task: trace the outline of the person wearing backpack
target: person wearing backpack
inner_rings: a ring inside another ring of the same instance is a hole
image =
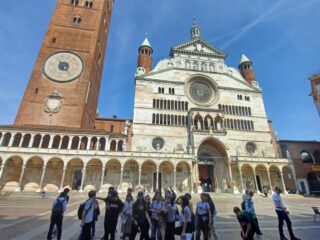
[[[92,237],[93,239],[95,235],[96,225],[97,220],[98,222],[98,217],[100,214],[100,209],[99,204],[97,200],[98,199],[94,199],[95,203],[94,215],[93,217],[94,219],[92,223]]]
[[[81,225],[82,229],[81,234],[79,239],[82,240],[91,240],[91,236],[92,224],[94,221],[94,211],[97,207],[96,200],[95,201],[96,195],[96,191],[92,191],[89,191],[88,195],[89,199],[85,202],[81,218]]]
[[[47,236],[47,240],[51,240],[52,238],[52,233],[55,225],[56,225],[57,231],[57,240],[61,240],[62,230],[63,217],[65,210],[66,212],[67,205],[67,201],[66,196],[67,196],[65,192],[62,192],[57,199],[55,199],[52,206],[52,210],[49,229]]]
[[[207,201],[207,197],[205,193],[201,193],[201,201],[198,202],[196,206],[196,216],[198,221],[197,223],[196,240],[200,240],[201,231],[203,234],[203,238],[204,240],[208,240],[209,233],[211,226],[212,217],[211,215],[210,206]]]

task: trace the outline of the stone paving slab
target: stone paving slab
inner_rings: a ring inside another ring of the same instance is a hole
[[[34,198],[32,197],[23,199],[18,197],[0,201],[0,240],[45,240],[49,225],[50,210],[53,198],[45,199]],[[295,234],[303,240],[320,240],[320,218],[315,224],[313,221],[313,214],[311,206],[320,206],[320,198],[309,198],[297,199],[284,199],[290,212]],[[216,197],[214,199],[218,212],[216,229],[221,240],[235,240],[239,239],[240,230],[239,225],[232,212],[232,207],[240,205],[241,199],[231,197],[229,198],[222,198]],[[265,198],[257,197],[254,201],[259,222],[264,235],[255,239],[270,240],[274,240],[278,239],[277,219],[271,198]],[[71,197],[67,212],[65,214],[63,226],[63,240],[77,240],[81,230],[79,221],[77,218],[77,211],[79,204],[85,200],[85,198],[75,198]],[[101,215],[97,224],[97,237],[94,239],[100,239],[103,235],[103,225],[104,209],[103,202],[101,202]],[[119,233],[116,238],[119,239]]]

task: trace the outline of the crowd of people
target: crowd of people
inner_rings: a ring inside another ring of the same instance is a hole
[[[176,193],[171,189],[166,190],[163,197],[160,191],[156,191],[152,198],[143,191],[139,191],[135,200],[131,188],[128,189],[124,203],[119,197],[117,191],[112,187],[110,187],[106,197],[102,198],[96,196],[96,191],[89,191],[88,198],[84,203],[80,205],[78,212],[78,217],[81,221],[81,232],[78,240],[90,240],[94,238],[95,234],[95,226],[100,214],[99,201],[103,201],[105,205],[104,230],[104,235],[100,240],[115,240],[118,222],[120,220],[121,228],[121,235],[120,239],[128,240],[135,240],[138,233],[140,233],[140,240],[174,240],[176,235],[180,235],[182,240],[210,240],[218,240],[215,224],[215,220],[217,212],[214,202],[208,193],[200,193],[200,199],[194,207],[189,193],[177,197]],[[253,199],[254,193],[253,191],[246,190],[242,198],[241,209],[235,206],[233,210],[240,224],[241,230],[241,237],[245,240],[253,240],[255,234],[262,235],[255,211]],[[53,203],[50,226],[47,239],[51,240],[54,227],[56,224],[57,234],[57,240],[61,239],[62,230],[63,214],[66,210],[69,199],[69,189],[65,189]],[[281,189],[276,187],[272,198],[274,203],[279,222],[279,232],[281,240],[287,240],[283,233],[283,222],[286,221],[291,240],[300,240],[293,235],[289,213],[286,209],[280,196]]]

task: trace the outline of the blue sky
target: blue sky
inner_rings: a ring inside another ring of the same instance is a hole
[[[116,0],[113,12],[99,103],[99,115],[109,117],[113,115],[123,118],[133,118],[134,76],[137,63],[137,50],[147,32],[154,51],[154,65],[160,60],[168,57],[170,48],[190,39],[190,28],[194,16],[200,26],[202,38],[228,53],[227,65],[237,67],[242,50],[253,62],[257,80],[264,91],[264,100],[268,118],[273,121],[273,125],[280,139],[307,140],[320,140],[320,119],[310,95],[310,84],[308,77],[320,70],[320,23],[320,0],[262,0],[258,1],[246,0],[229,0],[223,1],[211,0]],[[11,0],[1,2],[0,15],[0,79],[1,83],[0,94],[0,124],[12,124],[13,122],[56,3],[56,0],[35,0],[31,1]]]

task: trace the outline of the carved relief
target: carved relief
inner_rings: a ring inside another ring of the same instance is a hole
[[[63,104],[64,98],[62,94],[58,91],[54,91],[53,93],[46,98],[45,102],[44,111],[50,114],[54,114],[59,112]]]

